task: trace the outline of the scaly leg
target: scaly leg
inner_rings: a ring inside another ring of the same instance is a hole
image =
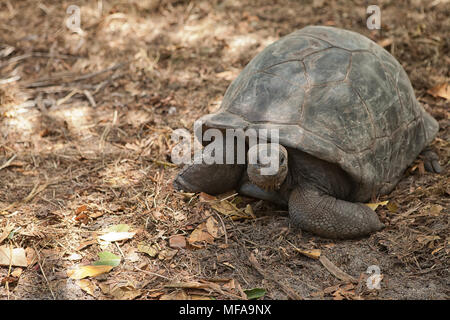
[[[305,184],[294,189],[291,194],[289,200],[289,213],[293,224],[304,230],[308,231],[323,237],[330,238],[349,239],[364,236],[381,229],[385,226],[380,222],[376,213],[367,206],[361,203],[354,203],[338,199],[322,192],[311,184]]]

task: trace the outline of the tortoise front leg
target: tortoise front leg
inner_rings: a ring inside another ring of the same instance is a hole
[[[239,182],[246,165],[232,164],[212,164],[210,165],[202,163],[200,164],[196,164],[186,165],[178,174],[173,183],[175,189],[187,192],[203,192],[214,195],[223,193],[237,188]]]
[[[308,231],[323,237],[330,238],[349,239],[364,236],[381,229],[385,226],[380,222],[376,213],[367,206],[361,203],[354,203],[338,199],[322,192],[314,186],[310,184],[305,184],[294,189],[291,194],[289,200],[289,214],[293,224],[304,230]]]

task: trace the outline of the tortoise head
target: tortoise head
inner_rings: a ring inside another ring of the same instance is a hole
[[[247,171],[250,181],[259,187],[268,190],[277,190],[285,180],[288,172],[288,152],[282,145],[273,143],[265,143],[263,144],[257,144],[251,147],[248,152],[248,160]]]

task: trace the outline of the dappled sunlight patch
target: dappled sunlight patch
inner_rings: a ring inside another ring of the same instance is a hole
[[[205,40],[214,38],[215,37],[221,38],[225,34],[229,34],[233,30],[228,26],[224,25],[217,21],[217,16],[214,20],[211,14],[207,16],[207,17],[199,21],[195,21],[195,24],[191,24],[185,25],[180,27],[178,31],[169,34],[172,41],[181,45],[187,46],[191,46],[200,43],[204,43]]]
[[[85,105],[72,105],[72,106],[59,109],[52,112],[55,116],[59,117],[65,121],[66,121],[69,126],[69,128],[79,134],[86,134],[86,126],[92,125],[90,117],[91,112],[91,108]]]
[[[145,176],[145,173],[136,169],[132,164],[128,163],[126,159],[117,161],[114,165],[109,165],[99,173],[105,184],[111,187],[116,188],[132,186],[138,183],[141,178],[142,180]]]

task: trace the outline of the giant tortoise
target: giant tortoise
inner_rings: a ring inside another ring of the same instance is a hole
[[[200,118],[205,128],[228,129],[232,128],[279,129],[279,171],[271,175],[261,175],[262,163],[232,164],[193,164],[185,166],[174,181],[175,188],[180,190],[218,194],[234,189],[244,195],[287,205],[292,224],[323,237],[344,239],[363,236],[379,230],[383,227],[376,213],[363,203],[373,198],[391,192],[401,178],[405,170],[422,151],[427,171],[441,172],[437,155],[427,147],[438,132],[438,122],[425,111],[417,100],[407,75],[401,65],[391,54],[371,40],[355,32],[324,26],[309,26],[285,36],[267,47],[249,63],[227,89],[219,111]]]

